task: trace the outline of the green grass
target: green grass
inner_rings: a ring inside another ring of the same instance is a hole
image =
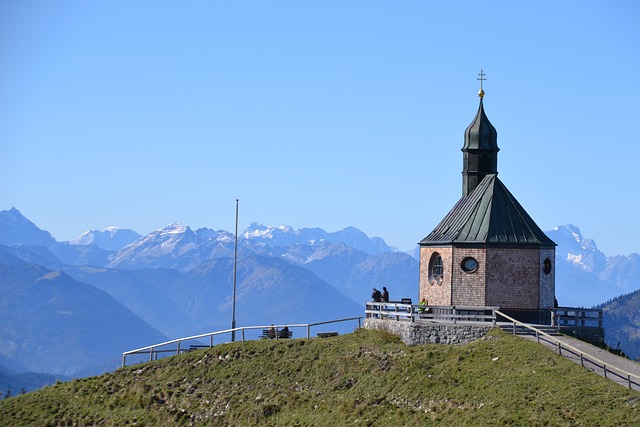
[[[383,332],[361,330],[354,333],[326,339],[267,340],[227,344],[153,362],[136,365],[97,377],[76,380],[0,401],[0,425],[54,426],[59,425],[212,425],[327,426],[344,425],[367,426],[440,425],[461,426],[519,425],[528,426],[609,426],[640,425],[640,395],[593,374],[534,343],[494,330],[485,339],[463,346],[427,345],[407,347],[396,336]]]

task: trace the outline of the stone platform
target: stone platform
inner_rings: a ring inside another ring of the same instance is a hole
[[[388,319],[367,318],[364,321],[364,329],[380,330],[389,332],[400,337],[404,343],[411,346],[421,344],[433,343],[448,344],[463,344],[475,341],[483,337],[494,326],[484,323],[452,323],[408,322],[396,321]]]

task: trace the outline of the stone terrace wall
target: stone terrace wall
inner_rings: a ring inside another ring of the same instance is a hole
[[[564,326],[560,326],[560,332],[564,334],[570,335],[580,340],[600,346],[605,345],[605,332],[604,328],[596,327]]]
[[[449,324],[436,323],[432,324],[421,324],[383,319],[368,318],[363,321],[365,329],[381,330],[389,332],[400,337],[404,343],[411,346],[421,344],[435,343],[446,344],[463,344],[475,341],[483,337],[492,327],[491,325],[483,326],[479,325]]]

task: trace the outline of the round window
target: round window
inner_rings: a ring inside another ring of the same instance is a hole
[[[467,257],[462,260],[461,266],[462,270],[468,273],[469,273],[473,272],[477,270],[479,265],[477,260],[475,258],[471,257]]]

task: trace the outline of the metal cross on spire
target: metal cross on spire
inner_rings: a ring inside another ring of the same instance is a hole
[[[486,75],[481,68],[481,72],[477,75],[479,75],[479,78],[476,79],[480,81],[480,89],[478,93],[479,97],[482,99],[484,95],[483,85],[483,81],[487,79],[485,77]]]

